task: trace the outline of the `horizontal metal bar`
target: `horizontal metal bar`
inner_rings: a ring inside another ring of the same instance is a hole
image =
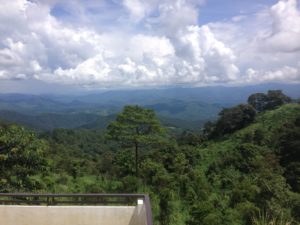
[[[76,204],[126,204],[130,202],[127,201],[55,201],[52,203],[57,204],[69,204],[67,203]]]
[[[22,200],[10,199],[6,199],[4,200],[0,200],[0,203],[28,203],[26,204],[31,203],[40,203],[38,204],[43,203],[47,203],[47,201],[35,200]]]
[[[139,198],[145,198],[145,195],[141,194],[42,194],[20,193],[0,193],[0,203],[10,202],[19,203],[25,203],[29,204],[34,202],[39,203],[44,203],[48,205],[56,205],[64,203],[65,204],[69,203],[84,204],[124,204],[134,203],[135,200]]]
[[[42,194],[24,193],[0,193],[0,197],[128,197],[139,198],[143,198],[146,196],[143,194]]]
[[[126,201],[60,201],[58,200],[49,202],[45,201],[37,200],[17,200],[11,199],[13,200],[0,200],[0,203],[18,203],[35,204],[40,204],[44,203],[45,204],[49,203],[49,205],[67,204],[128,204],[132,202]]]

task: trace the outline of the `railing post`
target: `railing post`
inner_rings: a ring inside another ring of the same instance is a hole
[[[153,225],[152,217],[152,213],[150,200],[149,195],[144,195],[145,207],[146,219],[147,223],[145,224],[149,225]]]
[[[139,205],[143,205],[144,204],[144,200],[140,198],[137,200],[137,204]]]

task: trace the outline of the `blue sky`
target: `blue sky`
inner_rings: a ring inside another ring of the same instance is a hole
[[[177,86],[189,87],[212,85],[243,85],[273,82],[296,83],[300,82],[300,19],[299,0],[242,0],[96,0],[74,1],[62,0],[0,0],[0,92],[44,91],[48,92],[56,88],[63,91],[91,90],[127,88],[143,88]]]
[[[276,0],[224,0],[226,1],[218,0],[208,0],[199,10],[199,24],[203,25],[210,22],[216,22],[224,20],[228,20],[239,15],[250,15],[254,14],[259,11],[271,6],[277,2]]]

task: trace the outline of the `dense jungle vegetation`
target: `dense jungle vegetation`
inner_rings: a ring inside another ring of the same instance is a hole
[[[224,109],[219,113],[219,118],[213,122],[207,122],[200,132],[186,130],[179,134],[171,129],[161,125],[153,110],[133,105],[125,106],[123,110],[106,129],[56,129],[50,132],[38,134],[21,126],[2,122],[0,126],[0,192],[103,193],[113,192],[130,193],[150,193],[155,224],[160,225],[207,225],[222,224],[226,225],[243,224],[281,224],[299,224],[300,220],[300,105],[286,96],[280,91],[274,90],[267,93],[256,93],[249,96],[247,103]]]

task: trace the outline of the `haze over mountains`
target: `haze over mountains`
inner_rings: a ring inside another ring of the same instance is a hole
[[[246,102],[249,95],[256,92],[265,92],[270,89],[281,89],[287,95],[293,98],[300,98],[300,84],[275,84],[277,83],[252,86],[238,87],[232,87],[216,86],[193,88],[176,88],[132,90],[117,90],[98,93],[93,93],[82,95],[40,95],[18,94],[0,94],[0,119],[11,122],[19,123],[39,131],[47,130],[51,130],[55,128],[105,128],[108,123],[115,118],[115,114],[119,112],[124,105],[132,104],[136,104],[155,110],[164,125],[169,126],[179,127],[187,129],[200,129],[203,124],[209,120],[215,120],[218,114],[222,108]]]

